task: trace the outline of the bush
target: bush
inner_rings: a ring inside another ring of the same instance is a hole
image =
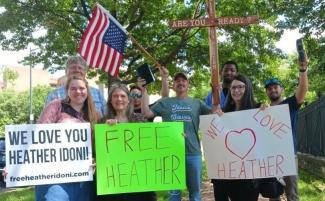
[[[29,92],[25,91],[26,92],[17,92],[11,89],[1,91],[0,96],[0,137],[4,136],[5,125],[16,124],[22,124],[29,123]],[[47,95],[51,90],[51,88],[47,86],[37,86],[33,88],[32,107],[35,121],[39,116],[43,108],[45,103],[45,99]]]

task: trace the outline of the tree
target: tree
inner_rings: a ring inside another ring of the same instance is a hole
[[[23,92],[16,92],[11,89],[1,91],[0,96],[0,137],[5,135],[4,134],[5,125],[16,124],[24,124],[29,122],[29,94],[27,91]],[[50,92],[51,88],[47,86],[37,86],[33,88],[33,95],[32,99],[33,105],[33,114],[37,120],[39,116],[44,107],[46,95]]]
[[[150,52],[157,58],[161,64],[166,65],[172,74],[181,69],[192,75],[192,86],[199,88],[201,85],[209,86],[209,63],[207,33],[207,28],[173,30],[168,27],[167,21],[173,19],[204,18],[206,14],[205,0],[184,2],[167,0],[159,1],[144,1],[140,0],[130,1],[118,1],[106,0],[98,2],[110,11],[123,26]],[[36,45],[41,50],[33,58],[27,57],[25,61],[32,60],[37,63],[43,63],[45,68],[54,71],[63,67],[63,63],[68,55],[76,53],[82,33],[88,22],[90,9],[94,6],[95,1],[57,0],[52,1],[20,0],[1,0],[0,4],[5,10],[0,17],[0,35],[2,48],[8,50],[18,50],[26,48],[29,43]],[[240,71],[260,80],[264,79],[264,74],[274,71],[269,66],[283,56],[280,51],[275,48],[275,42],[281,37],[281,31],[274,29],[270,29],[266,26],[250,26],[248,27],[227,27],[219,30],[218,35],[226,39],[219,42],[220,64],[229,59],[237,60],[241,67]],[[270,26],[275,26],[278,13],[268,1],[260,0],[251,1],[219,0],[216,5],[219,16],[241,16],[258,14],[264,23]],[[145,62],[149,62],[132,43],[127,43],[125,58],[120,76],[124,80],[132,80],[135,76],[135,68]],[[41,29],[46,31],[41,37],[34,34]],[[152,86],[153,90],[159,91],[159,84]],[[102,74],[102,79],[106,79],[107,74]],[[12,33],[11,37],[4,34],[8,32]],[[258,81],[253,83],[258,87]]]
[[[19,73],[17,71],[13,70],[12,70],[9,68],[4,68],[3,73],[2,71],[3,77],[3,78],[5,85],[5,89],[7,86],[9,82],[12,85],[10,86],[14,86],[14,81],[19,77]]]
[[[325,91],[325,77],[320,75],[325,72],[324,43],[324,11],[324,2],[320,0],[299,0],[281,1],[249,0],[245,1],[235,0],[216,0],[217,16],[234,16],[259,15],[262,20],[259,26],[238,27],[234,26],[218,29],[220,64],[230,59],[238,62],[240,67],[239,72],[251,77],[259,100],[265,99],[265,95],[262,81],[271,76],[279,76],[282,68],[282,60],[286,58],[284,54],[275,47],[275,42],[279,40],[284,29],[298,27],[306,36],[305,45],[310,58],[310,88],[314,91]],[[110,12],[149,52],[168,68],[171,74],[177,71],[184,71],[191,76],[192,93],[197,97],[203,97],[209,89],[210,76],[209,72],[208,37],[206,28],[183,29],[175,30],[170,29],[167,24],[168,20],[177,19],[202,18],[206,17],[206,6],[204,0],[172,1],[168,0],[156,1],[145,1],[141,0],[125,1],[102,0],[97,1]],[[55,0],[51,1],[25,0],[0,0],[0,6],[5,9],[0,15],[0,44],[4,50],[22,50],[32,43],[40,49],[36,54],[25,58],[25,63],[43,63],[45,68],[53,71],[64,68],[63,64],[67,56],[76,53],[83,31],[87,25],[91,10],[96,2],[92,0]],[[136,73],[135,69],[144,62],[153,63],[142,55],[135,45],[128,42],[121,70],[119,76],[124,82],[129,83],[135,80]],[[160,88],[160,83],[156,83],[150,86],[150,90],[158,92]],[[100,73],[100,80],[107,83],[107,74]],[[99,71],[90,70],[88,75],[92,77]],[[40,31],[44,34],[36,34]],[[110,77],[108,81],[114,81]]]
[[[325,37],[324,33],[325,29],[325,11],[325,2],[321,0],[291,0],[289,1],[285,1],[274,3],[274,8],[279,10],[283,15],[277,26],[277,27],[281,29],[286,28],[294,29],[292,28],[299,28],[299,30],[304,36],[305,46],[310,59],[309,66],[309,79],[310,87],[309,91],[311,91],[321,95],[325,90],[325,79],[324,75],[325,71]]]

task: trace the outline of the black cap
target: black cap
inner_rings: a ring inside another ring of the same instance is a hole
[[[277,78],[272,78],[270,79],[269,79],[265,81],[265,88],[267,88],[271,85],[278,85],[282,86],[282,85],[279,79]]]
[[[180,77],[184,78],[185,80],[189,80],[188,79],[185,73],[181,72],[179,72],[175,74],[174,77],[174,81],[178,79]]]

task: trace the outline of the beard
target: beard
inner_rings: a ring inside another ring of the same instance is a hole
[[[277,96],[269,96],[269,99],[273,102],[278,101],[280,99],[280,95],[275,95]]]
[[[230,85],[233,80],[233,78],[229,77],[225,77],[224,76],[223,81],[225,84],[229,84]]]

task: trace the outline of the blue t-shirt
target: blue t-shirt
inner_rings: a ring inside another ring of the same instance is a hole
[[[163,121],[166,122],[177,121],[184,122],[184,132],[186,135],[185,141],[186,149],[185,147],[186,154],[195,155],[200,155],[201,153],[200,142],[198,134],[199,122],[199,115],[210,114],[210,109],[204,102],[197,99],[187,98],[181,99],[174,97],[172,98],[164,98],[160,100],[154,105],[151,108],[151,109],[155,116],[161,116]]]
[[[293,138],[294,150],[296,154],[297,152],[297,136],[296,131],[297,129],[298,113],[300,106],[297,102],[295,95],[294,95],[282,101],[280,104],[287,104],[289,105],[289,109],[290,115],[291,125]]]
[[[205,101],[206,105],[210,107],[211,109],[212,107],[213,102],[212,99],[213,99],[212,92],[209,92],[206,98],[205,97]],[[220,94],[220,104],[221,108],[224,108],[226,101],[226,97],[227,97],[224,92],[223,89]]]

